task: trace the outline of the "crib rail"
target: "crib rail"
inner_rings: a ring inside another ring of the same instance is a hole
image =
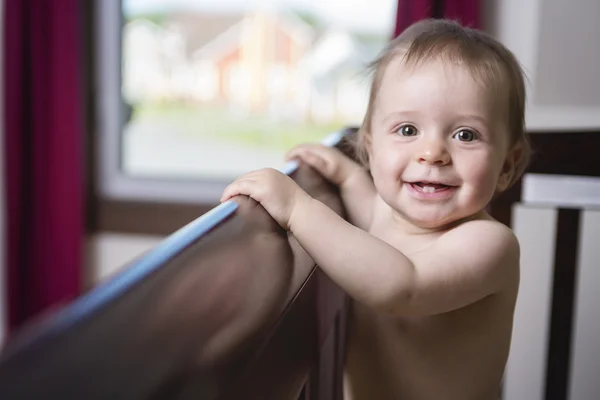
[[[0,357],[0,399],[241,399],[341,399],[341,378],[346,307],[346,297],[315,265],[313,261],[295,240],[277,225],[261,206],[247,197],[238,197],[238,204],[226,203],[172,235],[157,247],[134,262],[119,275],[50,317],[27,328],[11,341]],[[303,167],[292,173],[292,177],[309,193],[342,215],[342,204],[336,189],[310,168]]]

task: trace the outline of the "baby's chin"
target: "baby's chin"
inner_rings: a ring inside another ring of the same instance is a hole
[[[395,202],[390,202],[383,198],[382,199],[390,208],[398,226],[409,231],[422,232],[426,231],[433,232],[446,230],[463,222],[472,218],[480,212],[482,209],[475,204],[468,206],[454,204],[436,205],[431,204],[421,207],[413,205],[409,205],[401,201]]]
[[[456,226],[465,221],[471,219],[474,215],[437,215],[429,213],[421,213],[423,214],[397,212],[397,218],[400,218],[418,230],[435,232],[436,231],[444,231]]]
[[[449,228],[458,224],[460,220],[458,219],[441,219],[438,218],[434,219],[414,219],[411,221],[414,226],[424,230],[435,231],[443,231]]]

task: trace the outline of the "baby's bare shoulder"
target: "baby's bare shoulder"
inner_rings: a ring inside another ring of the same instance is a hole
[[[461,265],[472,272],[477,271],[477,273],[487,277],[489,282],[504,283],[500,286],[504,289],[513,287],[518,280],[520,265],[520,248],[518,240],[513,231],[505,225],[492,219],[480,219],[470,221],[462,224],[449,231],[438,239],[438,243],[436,247],[440,254],[445,254],[447,260],[454,260],[458,262],[454,265]]]
[[[515,236],[509,228],[492,220],[473,220],[462,224],[444,233],[429,247],[410,256],[415,273],[409,289],[411,302],[407,311],[401,311],[413,315],[431,315],[459,309],[479,301],[489,296],[504,293],[513,293],[519,282],[519,246]]]
[[[438,240],[449,246],[456,248],[456,251],[463,251],[466,245],[474,251],[496,252],[499,251],[517,256],[519,255],[519,243],[517,238],[512,229],[501,223],[492,219],[485,219],[481,218],[463,223],[445,233]]]

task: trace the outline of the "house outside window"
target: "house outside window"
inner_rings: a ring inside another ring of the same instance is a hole
[[[99,78],[102,101],[99,108],[102,134],[111,145],[105,144],[102,149],[117,154],[103,159],[104,182],[102,186],[109,196],[139,197],[133,192],[145,182],[164,189],[145,190],[141,197],[176,197],[187,190],[189,198],[210,197],[215,200],[226,183],[245,172],[266,166],[280,167],[286,150],[299,143],[320,140],[330,133],[349,125],[359,125],[366,108],[370,78],[366,71],[367,64],[375,58],[389,39],[393,28],[395,0],[358,0],[350,5],[341,1],[324,2],[316,0],[245,1],[123,0],[120,7],[99,1],[99,59],[105,60],[101,65]],[[119,35],[111,34],[111,24],[117,24]],[[120,180],[121,184],[110,184],[111,180]],[[120,93],[123,99],[113,98]]]

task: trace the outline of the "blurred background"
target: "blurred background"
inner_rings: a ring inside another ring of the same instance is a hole
[[[393,36],[416,20],[429,17],[453,18],[491,33],[516,54],[528,77],[527,130],[532,134],[600,133],[600,27],[600,3],[594,0],[467,0],[461,1],[345,0],[2,0],[1,148],[0,243],[1,336],[5,337],[30,317],[57,308],[99,283],[171,233],[215,206],[225,185],[244,172],[265,166],[282,167],[284,152],[297,143],[320,140],[343,127],[360,125],[366,107],[371,76],[366,68]],[[524,181],[523,198],[512,212],[512,223],[523,245],[524,274],[512,354],[507,373],[505,399],[524,400],[547,398],[594,399],[599,390],[600,351],[595,339],[600,333],[600,319],[593,311],[600,303],[600,296],[595,293],[598,254],[592,239],[600,233],[600,184],[598,179],[530,176]],[[551,328],[571,332],[565,339],[570,350],[561,359],[565,388],[556,398],[546,392],[554,280],[554,271],[560,209],[578,209],[575,234],[585,239],[575,242],[571,264],[574,289],[568,304],[569,325]],[[594,285],[581,291],[581,280]]]
[[[124,24],[122,34],[122,91],[129,120],[123,132],[123,171],[133,176],[212,179],[219,178],[230,179],[243,172],[263,166],[280,164],[285,150],[300,142],[317,141],[342,126],[359,124],[366,105],[370,80],[365,69],[387,42],[394,29],[395,4],[394,0],[379,0],[373,3],[359,3],[354,7],[340,7],[340,3],[292,0],[273,2],[224,1],[217,4],[213,1],[125,1],[122,5]]]

